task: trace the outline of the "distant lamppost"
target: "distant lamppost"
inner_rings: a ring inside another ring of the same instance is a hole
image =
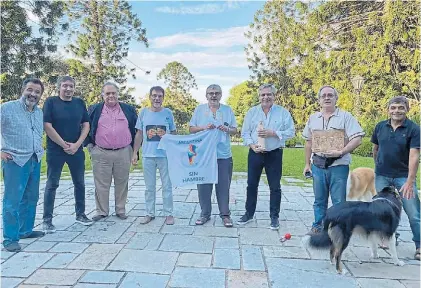
[[[357,94],[356,104],[355,106],[354,113],[357,115],[354,115],[358,117],[361,111],[361,104],[360,93],[363,87],[365,79],[362,76],[358,75],[351,79],[352,84],[354,89]]]

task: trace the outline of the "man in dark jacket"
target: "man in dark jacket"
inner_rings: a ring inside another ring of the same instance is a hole
[[[137,119],[137,113],[133,106],[118,101],[119,90],[116,84],[108,82],[103,85],[102,92],[103,102],[90,106],[88,110],[91,128],[89,135],[85,143],[91,155],[95,186],[95,195],[97,215],[93,217],[92,221],[97,221],[108,216],[109,212],[109,194],[112,178],[114,178],[115,192],[115,212],[117,217],[121,219],[127,219],[125,211],[125,207],[128,191],[128,184],[135,132],[135,127]]]

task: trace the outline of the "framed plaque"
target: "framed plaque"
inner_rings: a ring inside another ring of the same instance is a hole
[[[342,150],[345,145],[345,131],[342,129],[333,129],[329,130],[312,130],[312,153],[322,153],[334,150]]]

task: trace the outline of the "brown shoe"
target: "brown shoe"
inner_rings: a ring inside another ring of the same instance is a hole
[[[144,217],[142,217],[144,218],[140,220],[140,224],[147,224],[156,218],[154,216],[150,216],[148,215]]]
[[[103,215],[97,215],[93,217],[92,220],[93,221],[95,222],[105,218],[107,217]]]
[[[222,220],[225,227],[229,228],[233,227],[233,223],[230,217],[224,217]]]
[[[124,213],[119,213],[121,214],[116,214],[116,216],[122,220],[124,220],[128,218],[128,216]]]
[[[174,225],[174,217],[172,216],[166,216],[165,224],[168,225]]]

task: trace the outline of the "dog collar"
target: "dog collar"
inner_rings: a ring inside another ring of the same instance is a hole
[[[399,210],[401,210],[397,205],[390,200],[386,198],[380,197],[376,197],[378,198],[375,198],[371,201],[373,202],[377,200],[385,200],[394,206]]]

